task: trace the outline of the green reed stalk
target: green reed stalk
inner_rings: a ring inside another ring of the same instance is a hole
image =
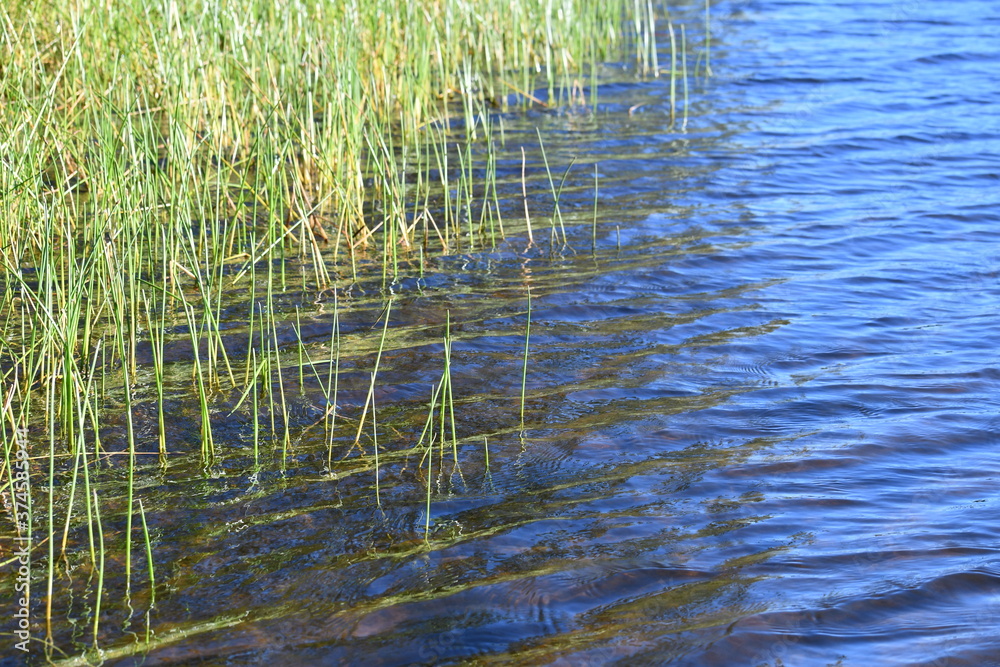
[[[264,379],[264,387],[268,401],[268,412],[270,427],[270,436],[272,441],[277,438],[276,414],[272,375],[271,344],[270,334],[262,331],[262,339],[264,346],[261,357],[261,375]]]
[[[445,342],[444,368],[441,383],[440,402],[438,411],[439,423],[438,431],[440,444],[439,453],[440,457],[439,474],[443,471],[443,467],[444,447],[447,440],[446,426],[447,422],[449,401],[448,400],[450,381],[450,370],[449,357],[447,351],[447,338]]]
[[[688,78],[686,36],[685,27],[682,23],[681,28],[681,51],[682,69],[683,91],[683,111],[682,130],[686,131],[688,120],[689,97]]]
[[[636,61],[643,72],[648,71],[648,66],[649,48],[648,37],[645,32],[643,24],[640,0],[634,0],[633,15],[635,38],[638,45],[636,52]]]
[[[373,404],[376,379],[385,343],[392,303],[391,297],[386,306],[384,315],[385,319],[381,338],[373,370],[371,374],[371,379],[365,404],[358,426],[354,442],[354,447],[359,444],[369,408]]]
[[[426,491],[425,492],[425,540],[429,539],[430,531],[432,486],[433,468],[433,437],[428,441],[427,462]],[[432,404],[430,418],[433,414],[433,397]]]
[[[155,606],[156,599],[154,566],[152,548],[150,536],[143,505],[141,499],[139,499],[140,516],[142,521],[143,532],[146,554],[147,570],[149,578],[150,592],[150,602],[146,612],[146,634],[145,641],[148,643],[151,637],[150,613]]]
[[[299,306],[295,306],[295,313],[296,318],[295,325],[295,330],[297,345],[298,360],[299,380],[300,395],[305,395],[304,365],[304,345],[301,334],[301,322]]]
[[[647,10],[647,18],[648,22],[647,33],[649,35],[650,43],[649,47],[650,49],[652,64],[652,69],[655,77],[659,77],[658,49],[656,39],[656,20],[652,0],[647,0],[646,6]],[[673,48],[672,50],[672,58],[673,56]]]
[[[467,234],[469,241],[469,251],[475,251],[475,232],[473,226],[474,217],[472,213],[472,208],[474,200],[473,184],[474,180],[473,168],[474,168],[471,151],[472,143],[468,139],[463,150],[458,151],[459,161],[459,169],[461,174],[460,185],[460,192],[464,193],[464,197],[459,198],[464,209],[464,216],[467,226]]]
[[[91,499],[93,491],[91,484],[90,467],[84,440],[82,445],[83,455],[84,491],[87,499],[88,541],[92,567],[97,570],[97,561],[95,552],[94,527],[96,508],[92,506]],[[88,383],[88,392],[83,396],[84,403],[90,406],[88,410],[91,420],[91,426],[94,433],[94,457],[96,462],[100,446],[98,417],[97,419],[97,408],[87,400],[87,395],[92,395],[95,404],[97,400],[96,392],[92,391],[93,369],[91,376],[91,383]],[[93,364],[92,369],[96,366],[99,350],[104,351],[99,341],[93,353]],[[83,414],[81,412],[81,439],[84,433],[82,426]]]
[[[334,429],[336,425],[338,402],[340,355],[341,349],[338,300],[335,291],[334,302],[333,329],[331,335],[331,346],[332,357],[328,372],[327,390],[326,394],[328,405],[326,414],[329,418],[327,422],[327,468],[332,470],[332,463],[334,436]]]
[[[150,536],[143,505],[141,499],[138,499],[138,503],[142,525],[146,553],[147,569],[149,578],[151,599],[150,602],[150,609],[155,605],[156,596],[155,593],[155,578],[153,556]]]
[[[594,200],[592,226],[592,253],[596,258],[597,242],[597,228],[598,210],[599,188],[599,183],[598,164],[594,163]]]
[[[101,612],[101,606],[104,588],[105,562],[105,546],[103,529],[97,495],[95,488],[93,491],[93,503],[95,519],[99,541],[99,555],[97,589],[93,615],[93,629],[92,633],[94,648],[97,648],[98,642],[98,635]]]
[[[434,426],[435,411],[440,393],[444,385],[444,376],[440,382],[432,384],[431,389],[431,397],[428,404],[428,415],[424,426],[415,448],[419,448],[426,438],[430,444],[436,438]],[[419,463],[423,465],[423,457]],[[425,451],[424,457],[429,456]]]
[[[372,398],[371,411],[373,449],[374,455],[374,470],[375,490],[376,506],[381,508],[380,479],[380,471],[379,448],[377,433],[377,428],[376,405],[373,396]]]
[[[524,426],[525,402],[526,394],[526,382],[528,359],[530,336],[530,331],[532,308],[530,286],[527,291],[527,315],[525,331],[525,337],[523,361],[522,372],[522,379],[520,405],[520,427],[523,432]]]
[[[671,50],[670,87],[670,117],[671,127],[674,126],[676,119],[676,84],[678,72],[677,71],[677,48],[674,29],[672,22],[668,20],[668,30],[670,38]]]
[[[145,308],[145,315],[150,337],[150,342],[153,358],[153,370],[157,401],[157,419],[159,448],[161,465],[166,463],[165,400],[163,357],[163,333],[165,326],[165,304],[161,309],[161,318],[158,326],[154,326],[150,312],[149,301],[143,294],[143,304]]]
[[[185,299],[183,304],[188,323],[193,353],[193,360],[194,378],[198,395],[201,424],[201,448],[203,464],[207,466],[215,459],[215,450],[206,385],[205,374],[202,367],[200,349],[200,338],[197,333],[197,326],[195,322],[194,309]]]
[[[595,116],[598,111],[598,60],[596,56],[596,39],[592,38],[590,42],[590,55],[589,59],[590,73],[590,105],[592,108],[592,112]]]
[[[250,392],[252,398],[252,402],[251,406],[253,418],[253,439],[254,461],[255,467],[260,465],[259,453],[260,431],[260,425],[259,402],[257,382],[260,375],[257,365],[256,349],[251,349],[250,359],[255,368],[252,381],[247,387]]]
[[[243,384],[244,388],[250,387],[251,377],[256,375],[258,369],[255,362],[251,360],[251,353],[255,352],[254,340],[256,305],[252,298],[249,304],[249,311],[247,341],[247,347],[248,353],[245,364]],[[255,282],[253,277],[251,277],[251,283]],[[260,338],[263,339],[263,333]]]
[[[451,369],[451,358],[452,340],[450,330],[450,311],[446,311],[446,328],[444,344],[444,361],[445,365],[444,376],[446,387],[448,413],[450,418],[451,424],[452,445],[454,464],[458,464],[456,423],[454,411],[454,404],[453,387]]]
[[[122,372],[123,376],[124,402],[128,443],[128,470],[125,548],[125,580],[126,592],[131,591],[131,553],[134,504],[135,464],[135,432],[132,405],[132,376],[129,372],[128,364],[124,362],[125,356],[123,337],[119,337],[119,345],[123,360]]]
[[[274,365],[277,378],[283,427],[282,448],[282,461],[284,466],[287,459],[288,448],[291,444],[290,415],[287,405],[283,378],[280,347],[277,332],[277,319],[271,316],[271,333],[273,338]]]
[[[491,220],[491,237],[493,233],[492,219],[495,214],[498,231],[501,239],[507,238],[504,229],[498,190],[497,183],[498,156],[496,143],[494,139],[494,131],[492,122],[489,121],[487,116],[486,130],[487,129],[488,166],[487,175],[487,181],[489,189],[492,193],[492,201],[493,205],[490,218]],[[492,247],[496,248],[495,239],[491,238]],[[484,202],[484,211],[486,206]]]
[[[549,183],[554,202],[554,215],[552,219],[552,234],[555,235],[555,221],[558,220],[562,238],[562,242],[565,247],[567,242],[567,238],[559,204],[559,199],[561,188],[557,189],[554,183],[539,129],[536,127],[536,132],[539,142],[539,146]],[[572,168],[572,160],[569,167]],[[562,182],[565,183],[565,175]]]
[[[528,246],[530,247],[534,245],[532,230],[529,211],[526,181],[526,156],[524,148],[521,146],[522,162],[521,177],[522,195],[528,238]]]
[[[704,27],[704,31],[705,35],[704,40],[705,70],[705,76],[709,77],[713,76],[711,65],[711,35],[710,24],[711,0],[705,0]]]
[[[49,419],[48,486],[48,551],[47,574],[46,618],[46,640],[51,643],[53,639],[52,618],[53,591],[55,559],[55,518],[54,514],[55,506],[55,461],[56,457],[55,446],[56,431],[55,427],[56,411],[53,404],[54,400],[56,378],[54,374],[50,378],[47,403],[49,410]]]
[[[445,234],[440,238],[444,250],[447,254],[449,246],[448,241],[449,231],[452,226],[453,220],[457,215],[453,213],[451,191],[449,179],[448,152],[447,140],[443,128],[439,132],[439,141],[431,143],[434,150],[442,191],[445,195],[443,203],[443,217],[442,226]]]
[[[75,431],[76,441],[72,477],[70,485],[70,493],[66,505],[67,509],[60,552],[65,559],[70,526],[75,502],[81,464],[84,466],[85,486],[85,504],[87,508],[91,558],[94,564],[94,558],[91,510],[89,504],[89,477],[87,469],[85,425],[87,406],[87,397],[91,394],[95,372],[97,358],[94,354],[87,383],[81,392],[76,395],[77,407],[75,411],[76,417],[78,423]]]

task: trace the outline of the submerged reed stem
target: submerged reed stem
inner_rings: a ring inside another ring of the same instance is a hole
[[[522,376],[520,400],[520,428],[523,432],[524,427],[526,388],[526,382],[529,348],[532,307],[530,286],[527,290],[527,311],[524,342],[524,349],[522,369]]]
[[[358,446],[371,421],[375,488],[378,505],[384,490],[381,467],[391,460],[397,406],[375,405],[394,296],[389,296],[377,352],[358,423],[337,404],[352,386],[354,360],[370,352],[368,337],[353,331],[346,298],[343,336],[338,292],[367,305],[368,279],[381,269],[383,295],[397,290],[418,257],[418,291],[428,288],[424,268],[433,255],[503,249],[506,234],[522,233],[516,220],[522,206],[528,250],[535,246],[529,199],[539,184],[528,184],[527,151],[522,146],[519,189],[515,145],[507,146],[504,123],[513,106],[547,113],[584,99],[582,80],[590,73],[589,101],[597,114],[600,63],[626,60],[624,24],[635,25],[635,52],[644,70],[658,74],[656,4],[651,0],[467,0],[275,3],[256,0],[199,3],[117,2],[50,3],[10,0],[0,6],[0,346],[3,419],[12,428],[31,427],[48,470],[45,632],[51,645],[74,632],[61,628],[57,557],[83,551],[97,585],[85,623],[97,648],[101,615],[126,614],[117,601],[133,589],[137,505],[151,590],[150,609],[156,604],[152,527],[158,526],[155,507],[148,518],[139,496],[147,481],[141,454],[159,455],[161,470],[200,462],[204,473],[253,465],[252,486],[271,453],[286,466],[292,442],[309,444],[297,422],[303,406],[323,416],[324,438],[313,442],[330,472],[337,443]],[[460,380],[448,310],[443,345],[443,371],[433,387],[417,449],[426,449],[426,535],[430,533],[433,485],[440,487],[448,449],[460,475],[459,443],[454,382]],[[552,203],[551,243],[566,248],[575,223],[585,235],[586,215],[572,215],[579,184],[548,153],[536,128]],[[332,286],[334,311],[328,358],[310,331],[310,303],[321,308]],[[528,288],[519,421],[524,429],[533,296]],[[598,168],[595,164],[592,252],[597,253]],[[121,535],[106,543],[101,510]],[[104,475],[105,460],[120,462],[115,475]],[[709,55],[707,0],[705,60]],[[487,471],[491,452],[483,439]]]

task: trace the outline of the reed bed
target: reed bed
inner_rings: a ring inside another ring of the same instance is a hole
[[[497,159],[504,146],[503,113],[521,106],[595,105],[597,62],[628,58],[643,75],[660,75],[655,26],[669,17],[663,9],[641,0],[500,0],[190,1],[9,0],[0,7],[0,411],[5,446],[0,486],[14,517],[19,496],[31,515],[28,522],[11,521],[11,535],[32,545],[33,649],[52,657],[99,648],[110,581],[125,598],[125,626],[148,639],[156,593],[154,511],[136,479],[179,454],[197,456],[207,471],[230,443],[215,435],[221,420],[242,420],[257,470],[274,451],[284,467],[294,440],[290,387],[312,386],[326,408],[309,426],[325,431],[327,469],[341,456],[374,473],[374,498],[380,503],[379,467],[395,455],[378,442],[376,392],[383,355],[412,343],[389,325],[392,284],[408,271],[422,273],[426,254],[482,251],[514,233],[533,241],[526,185],[523,201],[505,202],[498,188]],[[441,379],[431,388],[423,433],[402,454],[422,457],[416,471],[425,477],[429,534],[433,475],[441,472],[446,448],[459,467],[450,319],[443,331]],[[385,303],[364,335],[344,336],[339,298],[360,276],[380,273]],[[61,589],[84,601],[89,632],[74,631],[74,646],[58,646]],[[369,362],[367,391],[358,414],[349,419],[340,408],[346,359],[357,369]],[[550,243],[567,243],[566,222],[558,204],[571,166],[551,166],[542,152],[555,210],[550,218]],[[328,318],[320,347],[307,343],[317,324],[290,313],[291,293],[326,305]],[[197,451],[181,451],[167,423],[179,404],[197,428]],[[687,117],[686,36],[681,54],[670,23],[671,81],[682,80]],[[25,493],[15,472],[22,441],[32,461],[30,487]],[[525,428],[525,378],[511,401]],[[525,320],[523,374],[529,370],[529,319]],[[708,33],[700,57],[708,70]],[[593,232],[597,229],[597,167]]]

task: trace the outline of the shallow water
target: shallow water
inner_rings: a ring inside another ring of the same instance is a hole
[[[589,219],[593,161],[600,171],[601,224],[593,256],[589,223],[570,226],[570,249],[551,257],[545,196],[534,198],[539,247],[525,253],[523,236],[495,251],[429,260],[424,278],[397,283],[378,396],[382,464],[377,508],[373,474],[346,461],[327,472],[323,429],[310,429],[325,407],[315,387],[288,382],[295,423],[290,465],[247,468],[246,424],[218,419],[216,440],[243,449],[205,474],[182,462],[139,483],[156,544],[159,591],[151,622],[160,644],[142,664],[402,664],[495,663],[737,665],[1000,665],[1000,558],[997,331],[1000,222],[1000,97],[991,68],[999,57],[1000,12],[986,1],[844,3],[767,0],[714,6],[713,80],[691,82],[700,91],[685,133],[669,129],[669,82],[606,69],[598,112],[511,114],[506,121],[508,195],[517,196],[521,145],[529,146],[536,184],[544,184],[534,127],[540,128],[553,164],[579,158],[562,206],[571,221]],[[425,488],[419,455],[389,456],[416,443],[432,384],[440,379],[445,317],[451,318],[459,471],[434,449],[430,535],[425,535]],[[343,302],[345,326],[369,351],[378,342],[381,299],[370,291]],[[372,355],[345,359],[342,394],[349,417],[366,390]],[[521,369],[529,287],[532,298],[525,429],[518,429]],[[318,356],[332,327],[325,295],[306,314]]]

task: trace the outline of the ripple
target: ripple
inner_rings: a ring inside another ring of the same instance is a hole
[[[940,665],[1000,665],[999,447],[998,256],[1000,126],[984,63],[994,61],[995,5],[979,0],[944,3],[768,1],[713,3],[713,79],[689,81],[710,99],[692,104],[687,132],[669,129],[670,82],[604,69],[597,113],[506,115],[506,141],[528,147],[533,177],[545,174],[534,130],[545,133],[549,159],[598,163],[601,221],[591,237],[592,172],[567,177],[564,203],[571,248],[525,250],[516,234],[498,250],[429,261],[424,276],[399,283],[378,405],[381,470],[365,467],[375,443],[363,439],[326,472],[327,435],[320,428],[292,444],[302,470],[247,474],[245,451],[220,465],[214,479],[192,467],[188,480],[158,486],[154,530],[172,538],[170,586],[185,592],[158,598],[159,612],[192,634],[148,657],[149,664],[212,661],[230,664],[407,664]],[[433,470],[409,449],[419,440],[431,389],[443,374],[443,325],[450,320],[455,338],[451,363],[458,441],[432,453]],[[359,297],[345,317],[345,341],[361,350],[340,376],[344,420],[368,396],[370,328],[382,304]],[[290,401],[298,422],[315,422],[330,402],[310,379]],[[303,321],[305,342],[323,359],[333,326],[320,315]],[[520,206],[520,152],[500,159],[501,188]],[[528,288],[533,296],[523,429],[518,423]],[[237,356],[249,343],[236,321],[223,343]],[[694,40],[703,17],[677,10]],[[205,625],[231,612],[243,619],[220,630]],[[169,354],[182,358],[194,351],[179,335]],[[298,340],[289,328],[279,333],[282,345]],[[196,509],[205,526],[184,521]]]

